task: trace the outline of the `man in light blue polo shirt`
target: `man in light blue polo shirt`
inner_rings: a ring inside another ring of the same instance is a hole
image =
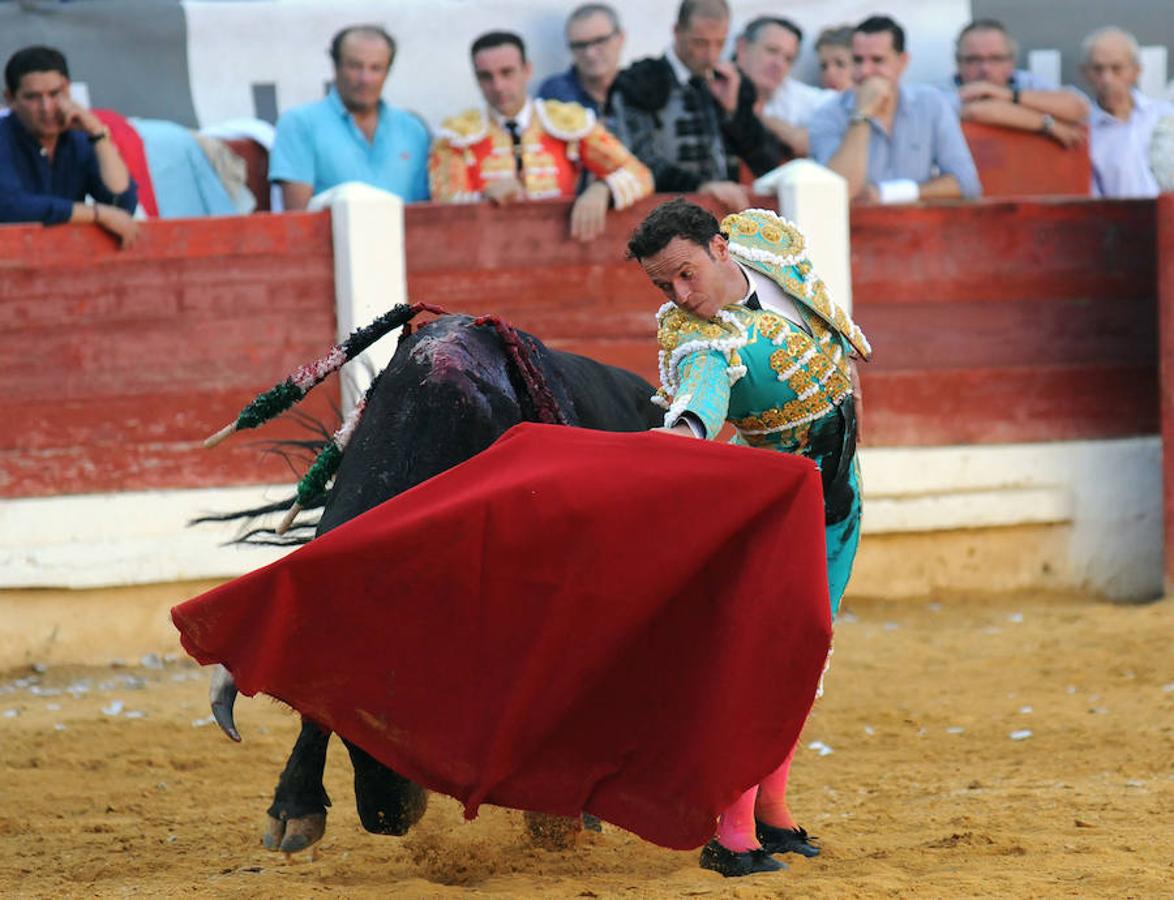
[[[387,105],[380,96],[395,55],[395,40],[379,26],[362,25],[345,28],[334,37],[330,50],[335,70],[335,84],[325,99],[288,110],[279,119],[269,167],[269,180],[280,185],[286,210],[304,210],[312,196],[346,181],[359,181],[388,191],[408,202],[428,200],[427,163],[430,137],[424,124],[411,114]]]
[[[977,172],[957,117],[940,91],[930,86],[901,84],[901,77],[908,63],[903,28],[887,16],[873,16],[858,24],[853,35],[853,90],[846,91],[819,108],[808,123],[811,157],[848,179],[850,196],[854,201],[897,203],[927,199],[974,198],[982,192]]]

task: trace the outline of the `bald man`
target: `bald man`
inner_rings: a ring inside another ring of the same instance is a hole
[[[1133,35],[1121,29],[1111,27],[1098,30],[1087,36],[1082,45],[1083,58],[1082,73],[1094,90],[1095,102],[1090,117],[1090,152],[1093,168],[1093,196],[1123,198],[1155,197],[1159,192],[1159,185],[1150,166],[1149,149],[1155,128],[1161,119],[1174,114],[1174,104],[1145,97],[1136,87],[1141,70],[1139,45]]]

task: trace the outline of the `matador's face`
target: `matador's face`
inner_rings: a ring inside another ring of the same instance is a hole
[[[712,319],[723,306],[740,302],[743,293],[737,288],[737,280],[730,277],[731,268],[737,266],[730,256],[726,239],[720,235],[715,235],[707,247],[682,237],[675,237],[660,252],[640,261],[645,272],[656,287],[672,302],[683,309],[701,318]]]

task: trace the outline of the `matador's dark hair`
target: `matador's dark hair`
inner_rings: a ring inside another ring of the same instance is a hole
[[[718,221],[708,210],[679,196],[656,207],[634,231],[628,241],[627,258],[639,261],[655,255],[665,248],[673,239],[679,237],[699,245],[709,253],[709,246],[714,236],[722,233]]]

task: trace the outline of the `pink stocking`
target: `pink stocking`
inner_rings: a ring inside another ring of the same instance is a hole
[[[776,828],[795,829],[797,825],[789,809],[786,799],[786,790],[790,767],[799,743],[795,744],[782,764],[772,773],[766,777],[760,785],[754,811],[759,820]]]
[[[721,845],[730,850],[739,853],[757,849],[761,846],[757,838],[754,815],[756,795],[759,787],[751,787],[720,815],[718,822],[717,839]]]

